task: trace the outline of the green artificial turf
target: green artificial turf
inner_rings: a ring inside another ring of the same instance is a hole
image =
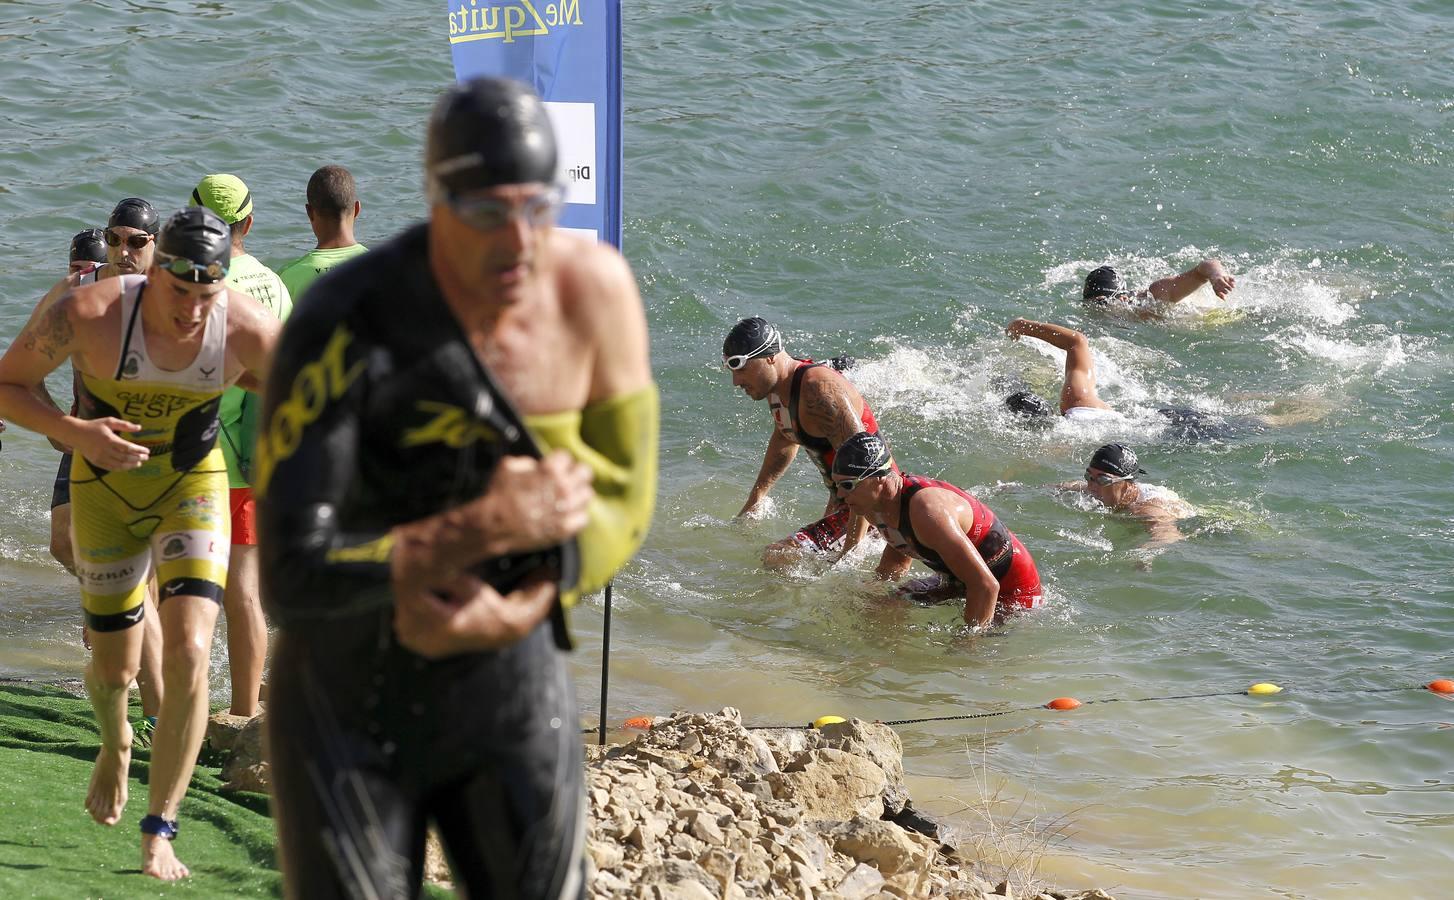
[[[120,823],[109,828],[94,823],[83,807],[99,739],[88,700],[50,685],[0,682],[0,898],[109,898],[281,896],[282,879],[277,867],[274,831],[265,794],[221,790],[220,759],[199,762],[180,812],[176,854],[191,870],[191,878],[167,884],[140,874],[140,818],[145,814],[150,753],[147,749],[133,748],[128,805]],[[424,897],[449,897],[449,893],[426,884]],[[129,716],[134,723],[141,715],[134,703]]]

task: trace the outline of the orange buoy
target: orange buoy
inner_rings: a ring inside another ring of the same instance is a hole
[[[1443,694],[1454,694],[1454,680],[1444,679],[1438,679],[1430,682],[1426,687],[1433,692]]]
[[[1081,706],[1081,701],[1071,697],[1060,697],[1052,700],[1045,705],[1046,708],[1059,711],[1066,711],[1075,709]]]
[[[652,726],[652,716],[638,716],[626,720],[623,724],[624,727],[629,729],[650,730]]]

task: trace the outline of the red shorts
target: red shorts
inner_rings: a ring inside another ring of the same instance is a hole
[[[1013,556],[1009,570],[1000,581],[998,605],[1025,608],[1035,608],[1041,606],[1043,602],[1042,584],[1032,557],[1017,537],[1012,537]]]
[[[252,487],[230,488],[231,530],[231,542],[236,545],[257,545],[255,514],[255,504]]]
[[[789,538],[804,550],[816,552],[827,552],[841,550],[845,541],[848,524],[851,518],[851,512],[846,504],[841,504],[819,521],[804,526]]]

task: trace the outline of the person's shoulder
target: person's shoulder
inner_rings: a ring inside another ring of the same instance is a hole
[[[427,231],[421,222],[372,250],[357,253],[324,273],[309,285],[306,294],[295,306],[290,322],[300,319],[307,322],[365,318],[379,315],[398,326],[399,302],[419,286],[412,283],[427,266]]]
[[[103,317],[116,307],[124,291],[138,284],[145,284],[146,278],[141,275],[125,275],[117,277],[70,286],[58,295],[56,303],[66,303],[71,319],[78,320]]]
[[[624,256],[611,245],[555,229],[551,236],[551,251],[559,278],[571,297],[611,296],[623,294],[634,295],[634,276]],[[624,292],[620,289],[628,283],[632,286],[632,292]]]

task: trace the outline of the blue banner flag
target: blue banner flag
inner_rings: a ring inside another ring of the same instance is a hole
[[[621,49],[619,0],[519,0],[491,3],[486,0],[449,0],[449,36],[456,79],[463,80],[482,75],[507,76],[532,85],[543,99],[557,134],[560,151],[560,176],[567,192],[559,226],[621,247]]]

